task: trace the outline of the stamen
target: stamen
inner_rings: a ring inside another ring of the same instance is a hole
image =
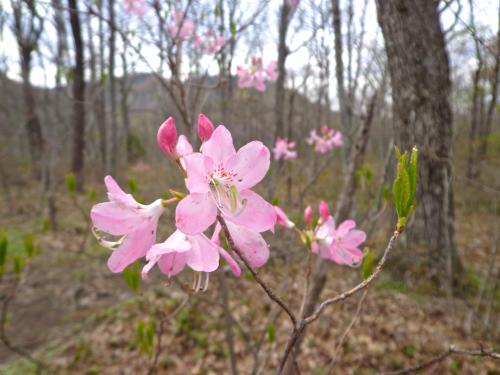
[[[199,292],[201,288],[202,275],[201,272],[198,276],[198,281],[196,286],[195,293]]]
[[[208,272],[204,274],[206,275],[205,279],[205,283],[204,286],[202,290],[204,292],[208,289],[209,281],[209,274]]]
[[[101,246],[114,250],[120,246],[123,242],[126,236],[125,235],[115,241],[111,241],[107,240],[102,236],[99,234],[97,228],[93,227],[91,229],[92,233],[97,240]]]

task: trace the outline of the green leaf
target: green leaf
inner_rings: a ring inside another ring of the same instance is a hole
[[[95,189],[89,189],[87,192],[87,196],[89,201],[92,202],[94,202],[96,199],[96,193]]]
[[[362,276],[364,280],[365,280],[372,275],[375,261],[375,258],[374,254],[371,250],[367,250],[369,251],[365,253],[363,260],[362,267]]]
[[[230,24],[230,32],[233,38],[235,38],[237,31],[237,27],[235,22],[233,21],[231,21]]]
[[[22,256],[17,255],[12,258],[13,260],[13,270],[17,276],[21,276],[20,275],[24,269],[25,264],[24,260]]]
[[[275,341],[276,333],[276,329],[275,325],[273,321],[270,321],[267,326],[267,339],[269,343],[273,343]]]
[[[136,323],[135,330],[135,341],[136,345],[140,351],[147,354],[151,354],[152,352],[154,342],[155,330],[155,322],[150,319],[148,320],[141,320]]]
[[[133,195],[137,194],[138,186],[137,181],[131,177],[129,177],[127,181],[128,182],[128,186],[131,194]]]
[[[418,151],[416,146],[414,146],[411,153],[411,156],[408,170],[410,183],[410,199],[409,206],[413,206],[416,194],[417,180],[417,167]],[[410,207],[408,207],[408,210],[410,210]]]
[[[370,184],[370,183],[372,179],[373,174],[371,169],[370,166],[366,165],[365,167],[365,171],[364,172],[365,176],[364,177],[367,183]]]
[[[123,273],[123,277],[128,287],[135,293],[139,293],[140,289],[140,266],[138,260],[124,270]]]
[[[66,175],[65,180],[67,191],[70,193],[74,193],[76,190],[76,178],[74,174],[72,173],[70,173]]]
[[[3,234],[0,238],[0,274],[4,273],[3,272],[7,256],[8,244],[8,239],[7,235]]]
[[[30,258],[34,257],[36,255],[37,251],[36,246],[35,248],[34,238],[33,234],[28,234],[24,236],[23,240],[24,248],[26,255]]]

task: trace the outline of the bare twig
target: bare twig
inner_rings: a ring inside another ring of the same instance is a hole
[[[290,337],[286,347],[279,367],[277,371],[278,375],[282,374],[282,372],[287,362],[289,356],[298,341],[301,337],[307,325],[319,318],[319,317],[326,307],[344,300],[366,288],[374,281],[377,279],[383,268],[387,260],[389,254],[393,247],[395,242],[399,236],[399,232],[395,231],[389,241],[384,251],[384,253],[373,273],[365,280],[349,290],[338,295],[332,298],[330,298],[321,303],[317,309],[309,316],[301,320]]]
[[[236,245],[230,233],[226,223],[223,217],[218,213],[217,219],[221,226],[223,230],[230,248],[240,258],[252,275],[253,277],[266,293],[269,297],[272,300],[280,306],[287,314],[292,322],[295,328],[297,324],[297,320],[294,313],[291,310],[269,287],[258,275],[254,269],[250,265],[239,249]]]
[[[369,290],[365,289],[359,300],[356,311],[354,315],[349,324],[343,333],[334,351],[327,373],[329,374],[333,374],[333,370],[337,359],[338,353],[342,347],[348,335],[357,321],[360,315],[362,307],[368,291]]]
[[[447,350],[432,358],[420,364],[415,365],[407,368],[395,371],[382,373],[382,375],[394,375],[407,374],[420,371],[425,369],[444,360],[450,356],[455,355],[460,355],[480,357],[488,357],[492,358],[496,360],[500,360],[500,353],[497,353],[492,350],[484,349],[481,345],[478,350],[473,350],[456,348],[453,344]]]

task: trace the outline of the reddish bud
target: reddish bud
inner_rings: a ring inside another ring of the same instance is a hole
[[[214,130],[214,127],[212,123],[204,114],[200,113],[198,117],[198,135],[200,139],[204,142],[208,140],[211,136]]]
[[[309,225],[312,223],[313,217],[313,211],[311,206],[309,204],[304,211],[304,219],[306,224]]]
[[[323,221],[325,221],[329,218],[330,214],[330,211],[328,205],[325,201],[321,200],[319,204],[319,210],[320,216]]]
[[[173,117],[169,117],[160,127],[157,134],[157,140],[158,144],[164,153],[169,157],[176,158],[175,153],[176,146],[177,142],[177,133],[176,128],[175,121]]]

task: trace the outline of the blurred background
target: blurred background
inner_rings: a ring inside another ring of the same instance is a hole
[[[395,371],[429,360],[454,345],[475,350],[482,346],[500,350],[500,268],[497,251],[500,233],[500,129],[498,95],[500,47],[498,2],[494,0],[324,0],[187,1],[127,0],[0,0],[0,373],[5,374],[274,374],[292,327],[284,314],[271,303],[249,274],[234,278],[226,265],[212,279],[207,292],[192,294],[189,271],[170,281],[155,271],[147,282],[140,281],[141,261],[119,274],[112,274],[105,264],[110,251],[99,246],[92,234],[89,213],[93,204],[106,200],[103,177],[111,173],[126,191],[146,203],[168,195],[168,189],[185,190],[182,176],[156,145],[156,130],[169,115],[175,118],[178,130],[197,147],[196,120],[203,111],[215,124],[224,124],[231,130],[237,148],[256,138],[272,148],[278,136],[296,142],[297,159],[272,162],[269,174],[256,190],[279,206],[301,227],[305,205],[327,200],[339,219],[354,218],[368,236],[364,249],[376,261],[381,255],[396,221],[390,197],[396,162],[394,145],[406,150],[417,144],[420,152],[417,209],[380,280],[366,293],[334,306],[309,328],[297,357],[298,368],[288,369],[289,374],[371,374]],[[301,305],[306,273],[307,251],[294,232],[277,228],[275,235],[265,235],[271,247],[271,260],[259,273],[297,312]],[[437,374],[500,374],[499,362],[489,358],[450,355],[424,370]],[[312,305],[363,280],[363,270],[331,265],[312,279],[319,293]],[[320,155],[305,139],[323,124],[343,133],[343,146]],[[241,87],[241,70],[256,74],[268,68],[272,70],[262,88]],[[163,241],[174,229],[174,210],[167,210],[160,223],[158,241]]]

